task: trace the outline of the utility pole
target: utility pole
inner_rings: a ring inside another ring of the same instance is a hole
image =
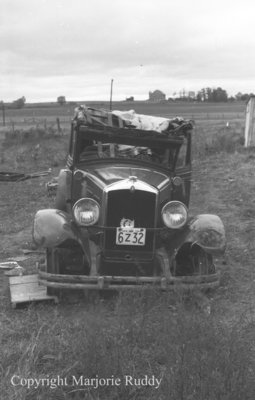
[[[113,83],[113,79],[111,79],[111,83],[110,96],[110,112],[112,109],[112,97]]]

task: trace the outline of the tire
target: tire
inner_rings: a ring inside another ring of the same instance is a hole
[[[178,276],[206,275],[215,274],[215,266],[213,262],[213,258],[211,254],[206,253],[200,246],[196,244],[192,245],[192,243],[185,243],[178,252],[176,256],[174,270],[172,271],[173,275]]]
[[[193,246],[192,247],[191,255],[193,266],[194,272],[195,274],[206,275],[214,274],[216,272],[215,270],[215,266],[213,262],[213,258],[211,254],[206,253],[200,246],[196,245],[195,245]]]

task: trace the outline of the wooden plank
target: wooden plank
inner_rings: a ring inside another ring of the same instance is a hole
[[[54,300],[55,303],[59,302],[57,296],[51,296],[47,295],[46,288],[38,284],[38,275],[33,275],[17,276],[9,277],[9,281],[11,300],[12,305],[14,308],[18,304],[30,302]]]
[[[94,121],[100,124],[100,125],[107,126],[109,126],[97,117],[91,116],[91,121],[93,122]]]
[[[32,275],[14,276],[10,277],[9,280],[10,285],[22,284],[31,283],[37,283],[38,281],[38,275],[36,274],[34,274]]]

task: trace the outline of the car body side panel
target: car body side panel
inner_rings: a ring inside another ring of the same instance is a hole
[[[66,211],[67,209],[67,205],[70,201],[71,197],[72,174],[72,172],[68,169],[61,169],[61,170],[58,177],[58,186],[56,198],[56,208],[60,210]]]
[[[187,167],[179,168],[178,168],[175,173],[177,177],[181,177],[181,183],[177,186],[178,185],[173,185],[173,191],[172,198],[173,200],[177,200],[183,202],[188,208],[189,204],[190,196],[191,176],[191,172],[190,167],[185,166]]]

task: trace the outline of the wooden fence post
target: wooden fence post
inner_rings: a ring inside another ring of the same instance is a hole
[[[246,107],[246,114],[245,133],[245,141],[244,146],[247,147],[251,147],[255,146],[255,126],[254,121],[255,101],[255,97],[251,97]]]
[[[5,126],[5,106],[4,101],[1,101],[2,108],[2,112],[3,126]]]
[[[58,134],[60,134],[62,130],[61,131],[60,120],[58,116],[56,119],[57,124]]]

